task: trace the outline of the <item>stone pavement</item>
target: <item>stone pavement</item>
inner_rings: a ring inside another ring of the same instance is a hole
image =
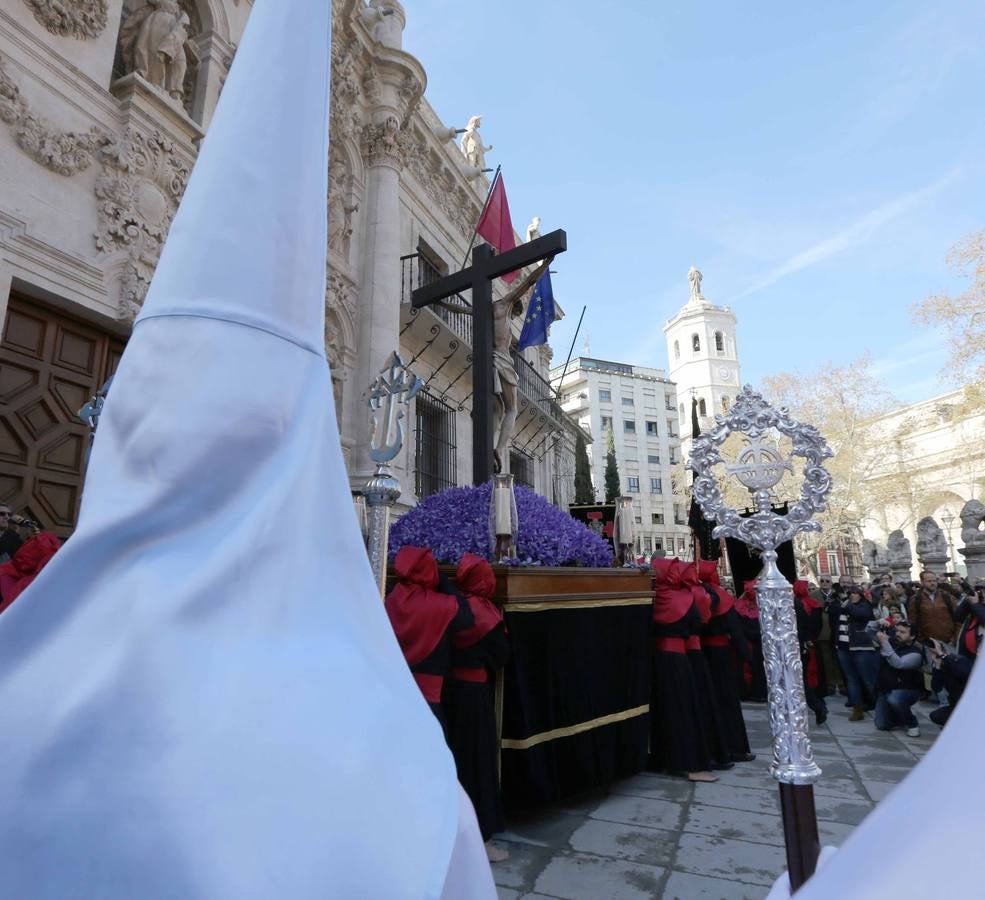
[[[764,704],[747,704],[744,710],[755,760],[721,773],[715,784],[692,784],[682,779],[643,773],[556,808],[521,818],[511,817],[507,832],[496,839],[512,855],[508,861],[492,866],[502,900],[561,898],[568,900],[652,900],[658,898],[725,900],[765,897],[774,879],[786,868],[776,783],[768,775],[770,737],[767,712]],[[915,706],[923,736],[909,739],[904,731],[876,732],[869,713],[863,722],[851,723],[841,697],[830,697],[828,723],[812,732],[816,757],[824,773],[814,790],[822,845],[839,845],[874,806],[894,788],[926,752],[940,730],[926,718],[934,703]]]

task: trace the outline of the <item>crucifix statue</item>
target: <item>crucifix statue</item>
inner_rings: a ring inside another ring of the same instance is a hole
[[[442,302],[464,291],[471,290],[473,321],[473,483],[479,485],[490,480],[494,471],[505,473],[509,471],[509,447],[517,411],[517,376],[510,350],[512,335],[511,320],[514,315],[522,315],[522,297],[536,282],[556,254],[566,251],[566,233],[560,229],[498,255],[487,244],[473,248],[471,266],[413,291],[411,304],[416,308],[436,304],[460,313],[471,311],[460,305]],[[537,263],[541,264],[518,282],[504,298],[493,302],[492,282],[496,277]]]

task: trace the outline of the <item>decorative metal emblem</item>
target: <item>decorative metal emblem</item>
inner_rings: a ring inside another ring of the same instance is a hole
[[[77,413],[79,418],[90,430],[85,455],[85,465],[88,465],[90,455],[99,419],[103,409],[108,392],[113,380],[112,375],[96,393]]]
[[[370,388],[368,404],[375,420],[369,455],[375,463],[382,465],[394,459],[402,448],[404,435],[401,420],[404,416],[404,406],[424,387],[424,382],[407,368],[397,352],[393,352]]]
[[[795,785],[813,784],[821,775],[810,743],[802,665],[791,586],[778,570],[776,548],[800,532],[821,530],[811,517],[824,509],[833,481],[822,463],[834,454],[815,427],[794,421],[784,409],[777,410],[746,385],[727,415],[716,417],[716,426],[694,440],[688,466],[694,473],[694,495],[706,517],[717,521],[713,537],[733,537],[761,550],[765,566],[757,582],[764,660],[769,690],[769,708],[773,742],[771,773],[778,781]],[[785,516],[773,512],[770,492],[793,467],[791,458],[784,457],[774,437],[776,433],[791,439],[793,455],[805,459],[800,497]],[[740,481],[751,493],[755,512],[746,518],[728,506],[713,470],[716,465],[724,465],[726,473]],[[727,464],[720,451],[728,436],[738,433],[748,440],[733,464]]]

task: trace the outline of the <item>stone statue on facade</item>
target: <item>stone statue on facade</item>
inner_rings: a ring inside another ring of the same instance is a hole
[[[529,242],[538,238],[541,236],[540,230],[541,218],[538,216],[534,216],[531,221],[526,230],[526,241]]]
[[[912,551],[910,542],[901,530],[895,530],[889,534],[887,541],[888,558],[890,568],[895,577],[909,580],[912,566]]]
[[[870,577],[874,580],[890,571],[888,552],[885,548],[873,541],[867,539],[862,541],[862,554],[865,565],[869,572]]]
[[[188,66],[187,49],[189,45],[190,18],[176,0],[146,0],[132,10],[120,29],[120,42],[125,62],[129,70],[137,73],[148,82],[179,102],[184,98],[184,82]]]
[[[919,563],[922,569],[931,571],[939,575],[947,570],[948,554],[947,540],[943,531],[933,518],[928,516],[920,520],[916,526],[917,536],[917,543],[916,547]]]
[[[333,160],[329,167],[328,238],[329,248],[336,251],[348,262],[350,247],[350,239],[353,232],[352,216],[359,209],[358,204],[349,204],[346,186],[346,169],[340,162]]]
[[[692,266],[688,273],[688,279],[690,286],[690,293],[689,302],[694,303],[699,303],[704,299],[701,291],[702,273],[696,267]]]
[[[473,116],[469,121],[460,143],[460,148],[468,163],[478,169],[482,170],[486,168],[485,153],[493,149],[492,145],[485,146],[479,133],[479,128],[481,124],[481,116]]]

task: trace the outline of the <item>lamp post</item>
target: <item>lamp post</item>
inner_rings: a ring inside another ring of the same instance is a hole
[[[757,582],[764,659],[769,691],[769,714],[774,748],[769,773],[778,781],[791,891],[795,891],[814,873],[820,849],[813,789],[822,772],[814,759],[809,733],[804,683],[792,588],[778,569],[776,548],[801,532],[821,530],[811,517],[824,509],[833,481],[822,463],[834,454],[815,427],[794,421],[784,409],[777,410],[746,385],[727,414],[716,418],[716,426],[693,440],[688,466],[694,472],[693,493],[705,516],[718,522],[712,537],[734,537],[761,551],[764,567]],[[792,455],[804,458],[801,495],[784,516],[773,512],[771,491],[793,468],[791,457],[784,457],[775,438],[782,436],[792,443]],[[755,511],[746,518],[728,506],[713,467],[724,464],[725,478],[734,477],[750,491]],[[721,454],[722,446],[732,433],[745,437],[746,444],[728,464]]]

